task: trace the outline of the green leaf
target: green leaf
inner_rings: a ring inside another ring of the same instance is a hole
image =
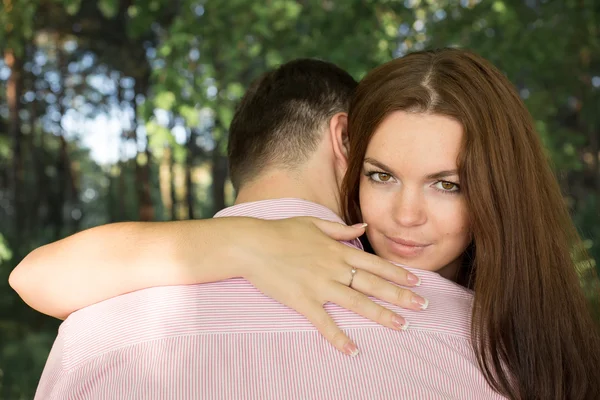
[[[495,1],[492,7],[494,11],[503,14],[501,13],[506,13],[507,9],[506,6],[503,1]]]
[[[161,57],[167,57],[171,54],[172,50],[172,46],[170,44],[166,43],[159,48],[158,53]]]
[[[170,91],[164,91],[162,92],[161,92],[155,97],[154,102],[155,106],[162,109],[167,110],[171,110],[173,107],[176,101],[176,97],[174,93]]]
[[[66,0],[65,3],[65,9],[69,15],[73,16],[74,15],[80,10],[81,4],[81,0]]]
[[[187,105],[182,105],[179,109],[179,113],[185,120],[188,127],[197,127],[200,122],[200,114],[198,110],[194,107]]]
[[[222,106],[218,108],[218,116],[222,127],[226,129],[228,129],[232,121],[234,112],[231,107],[226,106]]]
[[[117,15],[118,11],[119,4],[119,0],[98,0],[98,8],[101,12],[106,18],[111,19]]]
[[[133,18],[137,17],[140,11],[139,7],[135,5],[132,5],[128,7],[127,12],[128,16],[133,19]]]
[[[4,263],[2,262],[10,261],[13,255],[11,250],[8,245],[8,243],[2,234],[0,232],[0,264]]]
[[[152,152],[156,157],[161,158],[163,154],[165,147],[170,147],[174,145],[175,141],[173,136],[169,129],[159,124],[155,121],[150,121],[145,125],[149,143],[150,148]]]
[[[238,82],[233,82],[235,83],[230,83],[227,87],[227,93],[228,97],[232,100],[236,100],[241,98],[245,92],[245,88],[242,84]]]
[[[187,155],[187,149],[183,146],[177,144],[173,146],[172,151],[174,161],[179,164],[183,163],[186,159]]]
[[[275,50],[271,50],[267,52],[266,57],[266,61],[269,68],[272,68],[280,65],[283,63],[283,59],[279,51]]]
[[[0,159],[7,160],[8,160],[12,153],[11,144],[12,146],[12,141],[8,135],[0,135]]]

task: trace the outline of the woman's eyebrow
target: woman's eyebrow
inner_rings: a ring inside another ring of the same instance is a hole
[[[372,158],[365,158],[363,162],[366,163],[368,163],[383,170],[393,172],[392,168]]]
[[[427,175],[426,178],[430,180],[447,178],[448,177],[458,175],[458,169],[453,169],[451,170],[444,170]],[[373,158],[368,157],[362,162],[370,164],[383,170],[388,171],[394,173],[393,169],[385,164]]]
[[[445,170],[441,171],[431,174],[427,175],[426,179],[432,179],[430,180],[448,178],[446,177],[458,175],[458,170],[454,169],[455,170]]]

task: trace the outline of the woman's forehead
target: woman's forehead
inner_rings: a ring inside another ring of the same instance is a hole
[[[454,119],[440,115],[399,112],[393,112],[378,127],[372,137],[364,157],[375,159],[391,167],[395,165],[410,164],[421,169],[425,169],[427,174],[444,170],[456,169],[456,161],[462,145],[463,130],[461,125]]]

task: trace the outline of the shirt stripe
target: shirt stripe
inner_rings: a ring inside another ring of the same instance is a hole
[[[415,312],[374,300],[403,315],[411,324],[407,331],[396,331],[386,328],[333,304],[326,304],[325,308],[340,327],[349,334],[362,350],[357,357],[348,357],[335,350],[301,314],[263,295],[246,280],[240,278],[206,284],[149,288],[104,301],[73,313],[62,324],[38,386],[36,399],[295,399],[492,399],[501,398],[488,386],[479,369],[469,339],[472,293],[433,272],[409,269],[422,278],[422,286],[413,290],[430,300],[428,311]],[[236,205],[218,213],[215,217],[244,216],[272,219],[300,216],[312,216],[342,223],[341,219],[324,207],[298,199],[280,199]]]

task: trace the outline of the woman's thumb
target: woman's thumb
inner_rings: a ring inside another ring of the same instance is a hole
[[[365,231],[366,223],[361,223],[350,226],[341,223],[333,222],[323,220],[314,221],[315,226],[316,226],[324,233],[333,239],[337,240],[341,240],[345,241],[355,239],[361,236]]]

